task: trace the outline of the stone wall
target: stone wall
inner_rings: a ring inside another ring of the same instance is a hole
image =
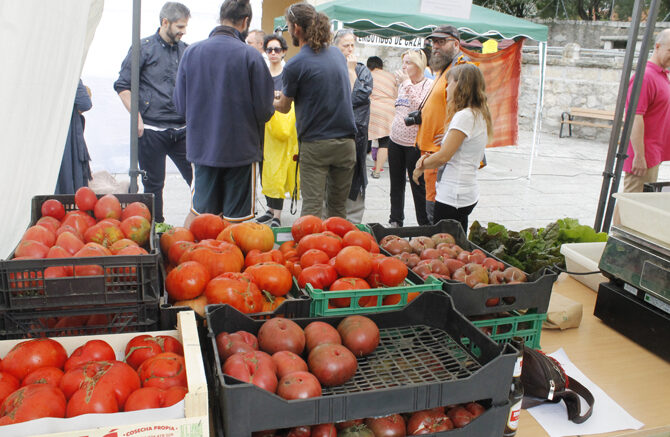
[[[534,22],[548,26],[548,45],[551,47],[562,47],[569,43],[578,43],[582,48],[599,49],[604,48],[601,37],[615,36],[626,37],[629,31],[631,22],[622,22],[600,21],[596,22],[564,20],[531,20]],[[665,28],[670,28],[670,23],[666,22],[658,22],[655,27],[656,32]],[[643,36],[645,27],[643,22],[638,35],[639,40]]]

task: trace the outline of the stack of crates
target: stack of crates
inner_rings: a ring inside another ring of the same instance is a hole
[[[527,282],[516,284],[490,285],[482,288],[472,288],[464,283],[452,280],[442,280],[442,290],[449,294],[453,300],[455,308],[469,318],[471,322],[499,343],[507,343],[512,337],[521,336],[529,347],[540,348],[540,340],[542,324],[545,319],[553,285],[558,275],[549,268],[527,275]],[[438,233],[448,233],[452,235],[459,246],[464,250],[471,251],[478,249],[485,253],[487,257],[498,259],[468,240],[459,222],[452,220],[443,220],[434,225],[397,228],[387,228],[377,224],[370,225],[373,233],[378,242],[387,235],[394,235],[408,239],[421,236],[431,236]],[[416,273],[410,271],[408,279],[416,283],[424,282]],[[426,282],[435,280],[430,276]],[[494,306],[491,302],[497,302]]]
[[[146,246],[147,255],[131,255],[76,258],[56,258],[12,260],[13,252],[6,260],[0,261],[0,339],[13,339],[70,335],[89,335],[156,330],[159,326],[160,307],[163,297],[159,267],[160,251],[152,220],[151,235]],[[45,279],[45,270],[51,267],[65,266],[73,270],[76,266],[100,265],[103,274],[94,276],[71,276]],[[32,200],[31,227],[40,218],[42,203],[49,199],[56,199],[64,205],[66,212],[76,209],[73,195],[54,195],[50,196],[35,196]],[[116,194],[123,208],[132,202],[143,202],[153,215],[153,194]]]

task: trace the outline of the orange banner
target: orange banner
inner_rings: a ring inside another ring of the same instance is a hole
[[[497,147],[517,144],[518,136],[518,104],[523,38],[508,47],[495,53],[483,54],[462,48],[463,52],[474,62],[478,62],[485,79],[487,96],[494,127],[493,142],[486,147]]]

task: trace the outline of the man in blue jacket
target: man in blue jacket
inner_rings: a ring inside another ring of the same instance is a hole
[[[195,43],[188,47],[180,63],[173,97],[177,112],[185,116],[188,127],[186,141],[187,160],[193,164],[194,178],[192,187],[191,210],[185,224],[187,227],[196,215],[204,213],[221,214],[225,220],[236,222],[248,220],[254,217],[255,184],[255,163],[262,160],[262,152],[260,146],[265,124],[273,115],[274,83],[264,60],[258,51],[244,42],[253,12],[248,0],[225,0],[220,9],[220,24],[210,34],[208,39]]]
[[[170,157],[177,167],[185,181],[190,185],[192,178],[191,166],[186,159],[185,141],[186,131],[184,117],[176,112],[172,100],[178,64],[187,46],[181,39],[185,33],[190,15],[189,9],[181,3],[167,2],[162,8],[159,16],[161,25],[156,34],[142,39],[140,51],[139,109],[138,124],[138,159],[140,168],[145,173],[142,179],[145,193],[154,193],[154,221],[163,223],[163,192],[166,168],[166,156]],[[130,112],[131,98],[131,55],[130,49],[122,64],[118,79],[113,86],[126,108]]]

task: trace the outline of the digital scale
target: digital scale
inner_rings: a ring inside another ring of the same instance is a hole
[[[609,236],[599,264],[600,271],[611,281],[600,285],[595,307],[594,314],[609,326],[670,362],[670,245],[634,230],[621,226],[611,228]]]

